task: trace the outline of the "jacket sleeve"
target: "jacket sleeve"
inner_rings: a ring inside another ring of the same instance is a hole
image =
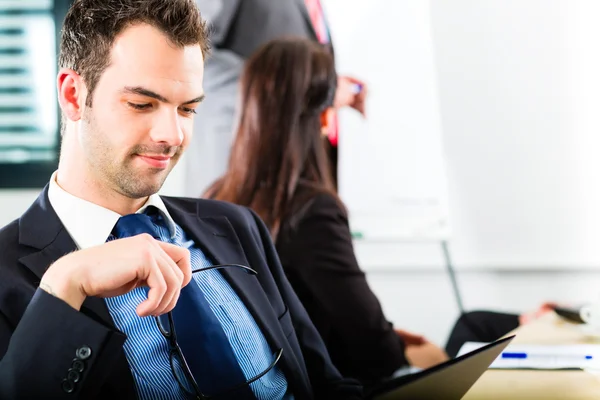
[[[7,317],[0,312],[0,382],[0,400],[35,399],[85,399],[94,398],[110,371],[110,367],[120,354],[119,350],[124,344],[125,336],[72,308],[68,304],[38,288],[17,326],[11,326]]]
[[[396,333],[391,323],[387,321],[377,298],[370,288],[364,273],[359,267],[354,251],[347,217],[345,212],[334,198],[328,195],[319,195],[313,199],[305,214],[290,231],[283,245],[279,247],[283,264],[290,281],[324,339],[334,362],[344,375],[354,377],[369,385],[391,376],[399,368],[408,365],[404,352],[404,343]]]
[[[284,273],[275,248],[268,231],[263,222],[253,211],[249,210],[253,217],[256,225],[260,241],[264,250],[266,260],[283,299],[289,310],[307,368],[310,381],[313,388],[315,399],[329,400],[356,399],[363,399],[362,387],[356,380],[343,378],[332,362],[323,341],[307,313],[287,279]]]

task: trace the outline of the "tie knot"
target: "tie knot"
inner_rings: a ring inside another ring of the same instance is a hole
[[[119,239],[134,236],[145,233],[149,234],[156,239],[160,239],[160,236],[158,232],[151,216],[145,213],[137,213],[135,214],[130,214],[120,217],[113,229],[113,235]]]

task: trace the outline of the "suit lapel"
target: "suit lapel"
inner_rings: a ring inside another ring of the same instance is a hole
[[[257,278],[237,268],[226,268],[220,270],[223,275],[252,315],[273,350],[283,349],[282,358],[278,364],[288,378],[288,383],[297,389],[297,382],[293,381],[301,378],[297,375],[300,367],[291,347],[281,328],[278,318]],[[167,198],[163,198],[164,202],[173,218],[195,242],[208,258],[216,264],[239,264],[255,268],[249,264],[234,228],[225,216],[199,217],[199,209],[194,213],[185,212],[179,208],[175,207]],[[262,270],[268,271],[268,267]]]

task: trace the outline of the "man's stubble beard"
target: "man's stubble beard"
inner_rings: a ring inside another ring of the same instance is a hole
[[[154,146],[138,145],[129,150],[124,160],[115,160],[115,154],[121,154],[113,148],[107,140],[107,136],[98,125],[89,107],[84,113],[83,120],[86,131],[86,142],[88,163],[92,173],[107,183],[107,189],[115,191],[128,198],[137,199],[147,197],[158,192],[181,156],[181,148],[175,149],[160,145]],[[136,155],[143,151],[158,154],[173,154],[169,167],[165,170],[144,169],[142,173],[133,166]],[[155,175],[163,175],[158,177]]]

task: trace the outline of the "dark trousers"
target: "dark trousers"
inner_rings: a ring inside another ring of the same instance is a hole
[[[451,358],[455,357],[464,343],[468,341],[481,342],[492,342],[502,337],[519,326],[519,315],[515,314],[509,314],[485,311],[475,311],[464,314],[457,320],[446,345],[446,352]]]

